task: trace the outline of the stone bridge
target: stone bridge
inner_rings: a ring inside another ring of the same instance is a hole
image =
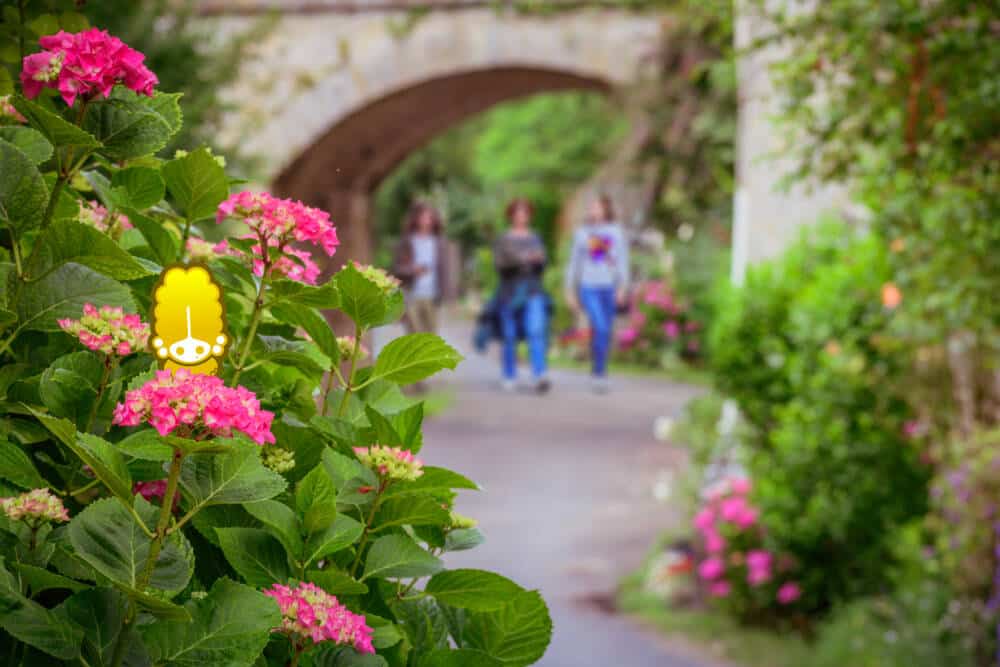
[[[327,209],[338,223],[343,245],[337,259],[370,257],[372,248],[368,221],[372,193],[387,174],[412,152],[452,126],[498,103],[540,92],[575,89],[610,92],[639,76],[645,56],[655,48],[666,19],[663,14],[615,9],[616,2],[547,1],[573,11],[531,14],[506,9],[496,0],[202,0],[201,13],[219,24],[221,35],[241,33],[262,20],[272,23],[252,45],[250,57],[227,95],[233,109],[224,120],[219,143],[262,158],[263,176],[276,192]],[[739,68],[742,84],[738,176],[741,186],[736,203],[734,266],[778,251],[799,223],[816,215],[810,196],[775,195],[773,186],[780,174],[758,164],[757,155],[773,151],[776,135],[766,123],[769,92],[760,61],[747,59]],[[738,33],[747,34],[752,27],[745,20]]]

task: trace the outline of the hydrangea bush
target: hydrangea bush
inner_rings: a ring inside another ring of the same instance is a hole
[[[461,356],[435,335],[417,334],[394,339],[375,357],[360,342],[372,329],[398,320],[404,308],[398,285],[377,269],[349,264],[325,282],[311,252],[335,253],[337,230],[325,212],[265,193],[233,192],[222,162],[204,148],[165,159],[156,155],[183,123],[177,95],[156,91],[156,75],[144,67],[142,54],[100,30],[48,36],[23,62],[22,86],[0,102],[0,424],[0,653],[9,665],[67,664],[116,667],[154,665],[483,666],[531,664],[543,656],[552,625],[542,597],[491,571],[445,568],[444,555],[481,544],[476,522],[453,511],[458,490],[478,488],[461,474],[432,465],[434,454],[421,452],[423,405],[405,397],[399,388],[456,366]],[[163,267],[192,260],[206,265],[223,288],[228,334],[233,340],[217,377],[159,370],[148,348],[151,295]],[[247,235],[219,244],[206,242],[202,231],[225,219],[243,222]],[[353,336],[336,337],[321,312],[337,310],[353,324]]]
[[[701,324],[691,317],[687,306],[665,280],[647,280],[636,285],[629,302],[627,324],[617,331],[617,348],[620,357],[642,364],[662,364],[664,354],[691,360],[698,358],[701,352]]]

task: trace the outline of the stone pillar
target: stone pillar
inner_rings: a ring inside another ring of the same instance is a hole
[[[736,146],[736,188],[734,205],[732,260],[732,275],[735,282],[741,283],[746,265],[776,256],[797,236],[800,228],[817,220],[823,212],[843,210],[849,203],[844,187],[797,184],[789,191],[779,191],[780,180],[794,166],[788,157],[782,157],[782,135],[770,119],[778,112],[779,104],[768,71],[769,64],[786,54],[780,46],[770,46],[739,58],[737,69],[739,88],[738,124]],[[766,24],[761,17],[754,15],[746,3],[737,1],[738,13],[735,26],[736,49],[746,49],[756,37],[765,34]]]

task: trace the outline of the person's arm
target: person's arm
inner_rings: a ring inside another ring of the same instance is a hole
[[[413,261],[413,255],[412,246],[408,237],[404,236],[397,245],[394,254],[392,273],[398,278],[404,282],[411,281],[416,277],[416,268]]]

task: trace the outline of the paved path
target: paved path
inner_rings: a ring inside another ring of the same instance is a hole
[[[484,492],[463,492],[456,505],[461,513],[478,518],[488,541],[476,550],[449,555],[450,565],[493,569],[527,587],[540,589],[549,604],[554,622],[553,644],[540,664],[546,667],[708,667],[704,663],[594,602],[610,599],[620,577],[637,567],[658,533],[678,520],[670,505],[654,498],[653,486],[684,463],[680,452],[654,440],[651,424],[657,415],[678,416],[683,405],[699,391],[689,386],[638,378],[617,378],[612,393],[602,397],[590,393],[584,374],[567,371],[553,372],[554,388],[550,395],[506,394],[497,390],[495,353],[485,358],[470,350],[468,331],[458,328],[445,331],[445,336],[468,357],[456,373],[445,373],[434,387],[446,387],[456,395],[448,410],[426,422],[424,460],[460,471],[481,484]]]

